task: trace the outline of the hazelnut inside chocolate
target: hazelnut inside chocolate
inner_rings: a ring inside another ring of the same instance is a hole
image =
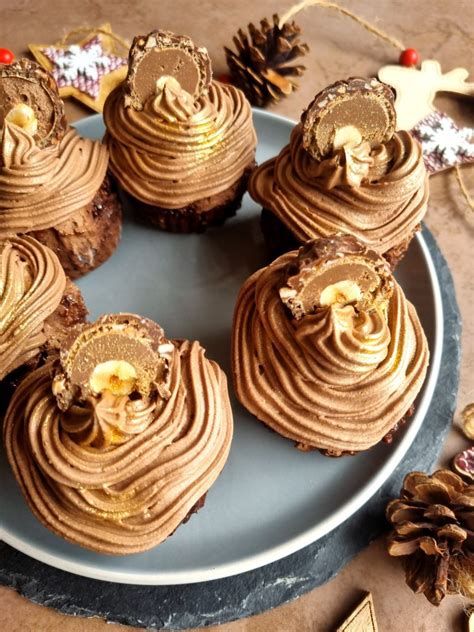
[[[302,115],[303,135],[303,146],[317,160],[324,159],[343,147],[354,147],[366,141],[373,147],[390,140],[394,134],[396,122],[393,94],[389,87],[375,79],[350,78],[346,81],[339,81],[320,92],[314,99]]]
[[[97,394],[102,394],[106,391],[110,391],[114,395],[121,396],[128,395],[137,390],[137,371],[132,363],[123,360],[107,360],[96,365],[91,374],[89,380],[89,385],[92,391]]]
[[[56,84],[52,76],[35,62],[27,59],[21,59],[13,64],[0,66],[0,129],[4,127],[5,120],[20,127],[33,137],[40,147],[58,143],[62,138],[66,128],[66,124],[63,103],[59,96]]]
[[[36,133],[38,128],[38,120],[35,115],[34,110],[28,105],[24,103],[20,103],[12,108],[7,114],[5,118],[6,121],[15,125],[21,128],[33,137]]]
[[[392,277],[385,261],[374,252],[369,250],[353,237],[346,235],[316,240],[301,247],[295,259],[286,269],[283,276],[284,285],[279,289],[280,298],[297,320],[322,308],[333,306],[341,307],[352,304],[357,311],[379,307],[384,308],[393,291]]]
[[[211,63],[206,49],[196,47],[190,38],[165,31],[153,31],[147,35],[135,37],[129,55],[129,68],[125,84],[125,105],[130,106],[137,110],[141,110],[147,101],[155,95],[164,84],[163,79],[172,78],[179,84],[182,89],[196,99],[207,91],[212,76]]]
[[[379,285],[379,279],[374,270],[367,266],[365,262],[337,260],[328,263],[319,270],[315,269],[313,274],[309,274],[307,281],[302,286],[299,296],[304,312],[309,313],[320,307],[335,305],[359,304],[361,300],[376,291]]]
[[[186,51],[170,48],[166,48],[159,50],[153,50],[144,57],[140,64],[140,71],[139,79],[135,81],[135,90],[138,98],[143,104],[151,96],[156,93],[157,85],[161,77],[172,77],[177,80],[183,90],[192,95],[194,95],[199,86],[200,78],[199,71],[192,57]]]
[[[75,399],[84,400],[91,396],[96,397],[107,392],[117,396],[135,394],[145,398],[155,391],[165,398],[169,396],[168,391],[169,368],[174,349],[174,345],[165,339],[163,330],[153,322],[133,315],[118,314],[104,317],[93,324],[85,326],[72,333],[61,350],[60,359],[60,367],[54,379],[53,390],[61,409],[66,410]]]

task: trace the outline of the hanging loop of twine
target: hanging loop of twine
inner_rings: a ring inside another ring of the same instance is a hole
[[[389,35],[382,30],[378,28],[349,10],[333,2],[326,0],[303,0],[290,8],[280,19],[279,24],[280,28],[294,16],[301,11],[312,6],[319,6],[322,8],[332,9],[341,14],[348,16],[359,24],[368,31],[391,45],[401,51],[404,51],[406,47],[401,41]]]
[[[456,165],[454,168],[455,175],[461,190],[471,211],[474,211],[474,202],[470,195],[470,194],[465,184],[461,171],[462,171],[459,165]]]

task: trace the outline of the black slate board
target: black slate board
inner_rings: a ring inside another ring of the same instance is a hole
[[[89,579],[63,572],[36,561],[14,550],[6,544],[0,543],[0,583],[13,588],[33,602],[54,608],[63,613],[81,616],[101,616],[109,621],[152,629],[178,629],[209,626],[256,614],[292,600],[329,580],[360,551],[385,530],[384,508],[389,499],[398,495],[404,475],[411,470],[432,471],[450,426],[455,406],[459,380],[461,322],[452,278],[447,264],[430,232],[424,227],[423,234],[435,264],[440,283],[444,310],[444,331],[443,352],[438,383],[441,387],[436,389],[427,415],[429,423],[425,422],[403,460],[386,483],[358,512],[333,531],[313,544],[279,561],[250,572],[217,581],[177,586],[139,586],[116,584]]]

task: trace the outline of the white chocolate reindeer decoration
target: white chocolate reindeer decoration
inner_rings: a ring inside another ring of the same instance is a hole
[[[467,128],[458,128],[452,118],[436,109],[433,104],[437,92],[443,91],[474,97],[474,83],[467,83],[468,71],[462,68],[456,68],[443,75],[439,62],[432,60],[423,61],[420,69],[395,65],[391,65],[381,68],[378,74],[380,80],[394,88],[396,92],[395,108],[397,115],[397,129],[411,130],[414,136],[421,142],[426,166],[429,172],[433,173],[465,163],[474,161],[474,130]]]
[[[443,75],[440,64],[434,60],[427,60],[422,62],[421,69],[396,65],[385,66],[379,70],[378,75],[380,80],[396,89],[396,97],[395,106],[397,114],[397,121],[398,129],[410,130],[414,127],[424,118],[435,111],[434,102],[437,92],[445,91],[474,97],[474,83],[467,83],[468,71],[463,68],[456,68]]]

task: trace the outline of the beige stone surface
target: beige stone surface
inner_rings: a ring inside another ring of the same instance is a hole
[[[29,43],[52,43],[72,28],[111,21],[116,32],[127,37],[159,27],[190,35],[196,42],[207,46],[214,61],[215,75],[226,71],[222,46],[230,43],[233,33],[240,27],[287,8],[291,3],[280,0],[202,0],[195,2],[184,0],[123,0],[67,2],[63,0],[0,0],[0,47],[8,47],[19,55]],[[372,591],[380,632],[441,632],[461,629],[463,602],[457,597],[447,598],[439,608],[434,608],[423,597],[412,594],[405,585],[400,564],[385,554],[381,538],[359,555],[332,581],[296,601],[259,616],[210,629],[222,632],[328,632],[334,629],[358,602],[364,591]],[[441,463],[446,464],[452,455],[467,444],[458,429],[460,410],[474,398],[474,319],[471,312],[474,302],[474,279],[472,257],[474,230],[474,213],[468,210],[453,173],[443,173],[431,179],[431,198],[427,220],[452,270],[463,317],[461,384],[453,429],[444,447]],[[340,0],[342,4],[363,16],[402,41],[408,47],[416,47],[424,58],[437,58],[445,71],[462,65],[474,73],[472,51],[474,4],[468,0]],[[337,79],[353,75],[374,75],[381,66],[396,61],[398,52],[361,29],[359,25],[328,10],[313,7],[298,19],[311,50],[305,61],[307,69],[299,92],[270,109],[295,119],[316,91]],[[9,589],[0,586],[0,631],[5,632],[115,632],[133,629],[106,623],[100,620],[65,617],[49,609],[32,604]],[[466,99],[442,96],[435,104],[463,124],[474,126],[471,107]],[[84,108],[69,102],[66,108],[71,121],[89,113]],[[467,167],[463,171],[468,189],[474,190],[474,171]]]

